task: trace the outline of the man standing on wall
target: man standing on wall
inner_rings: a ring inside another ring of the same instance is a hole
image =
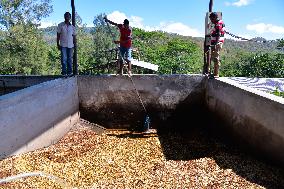
[[[123,23],[124,24],[118,24],[113,22],[109,20],[105,17],[105,21],[108,22],[113,25],[117,26],[120,32],[120,40],[118,41],[113,41],[117,44],[120,44],[119,50],[120,52],[120,59],[119,68],[119,72],[118,74],[122,75],[123,73],[123,59],[127,62],[128,66],[128,75],[131,75],[131,53],[132,39],[131,34],[132,36],[132,30],[130,26],[129,27],[129,22],[126,18]]]
[[[64,17],[65,21],[58,24],[57,31],[57,46],[58,48],[61,52],[61,73],[62,75],[66,75],[67,74],[68,76],[72,75],[72,69],[73,51],[74,45],[76,42],[75,38],[76,32],[75,27],[70,23],[71,15],[68,11],[64,15]],[[66,69],[67,67],[67,71]]]
[[[222,48],[224,41],[225,37],[224,39],[225,29],[224,31],[225,26],[224,22],[222,20],[218,19],[218,15],[216,12],[212,12],[209,17],[211,21],[214,25],[214,27],[211,33],[211,47],[212,45],[211,54],[211,60],[213,60],[214,64],[214,78],[218,78],[219,76],[220,58],[220,52]],[[207,70],[209,74],[210,68],[210,64],[209,62],[207,69]]]

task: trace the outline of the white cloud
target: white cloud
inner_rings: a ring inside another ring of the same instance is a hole
[[[40,24],[39,28],[46,28],[51,26],[55,26],[58,24],[51,22],[47,21],[44,21],[40,22]]]
[[[87,22],[86,27],[94,27],[94,24],[92,23],[88,23]]]
[[[116,23],[123,23],[123,20],[128,18],[127,17],[125,14],[118,11],[115,11],[111,13],[112,14],[107,15],[107,18],[112,21]]]
[[[131,22],[133,27],[141,28],[145,27],[143,25],[143,18],[136,16],[131,16],[130,21]]]
[[[146,31],[164,31],[170,33],[174,33],[185,36],[200,37],[204,36],[204,34],[203,34],[196,29],[190,27],[182,23],[178,22],[163,22],[159,23],[159,25],[153,27],[151,26],[144,25],[143,20],[144,22],[143,18],[136,16],[131,16],[128,18],[125,14],[118,11],[115,11],[108,15],[107,14],[108,19],[112,20],[114,22],[118,23],[122,23],[125,18],[126,20],[126,18],[129,19],[130,23],[131,26],[134,27],[138,28],[143,29]]]
[[[253,0],[239,0],[236,2],[232,2],[234,3],[229,2],[225,2],[225,5],[228,6],[237,6],[238,7],[245,6],[249,5],[252,1]]]
[[[250,26],[250,24],[246,26],[246,29],[249,30],[254,31],[259,34],[267,33],[278,34],[284,34],[284,27],[280,26],[276,26],[271,24],[259,23],[257,24],[251,24]]]
[[[227,6],[231,6],[233,4],[229,2],[225,2],[226,7]]]
[[[176,33],[185,36],[199,37],[204,36],[196,29],[190,28],[190,27],[184,24],[179,22],[174,22],[176,23],[164,23],[159,26],[161,26],[161,30],[171,33]]]

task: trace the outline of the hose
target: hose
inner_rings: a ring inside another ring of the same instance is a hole
[[[128,73],[128,75],[132,83],[136,93],[142,106],[144,111],[146,115],[145,125],[146,124],[147,124],[149,129],[150,119],[148,115],[147,116],[147,111],[140,95],[137,89],[131,76],[132,75]],[[108,29],[110,34],[112,35],[113,41],[115,41],[115,37],[111,30],[111,29],[108,22],[106,22],[107,26]],[[124,63],[126,62],[122,55],[120,49],[119,52],[121,58]],[[119,48],[118,44],[117,47]]]
[[[1,179],[0,180],[0,185],[3,184],[14,181],[19,180],[24,178],[38,176],[47,178],[52,180],[59,184],[63,187],[67,189],[72,189],[73,187],[67,183],[67,182],[60,178],[52,175],[41,172],[30,172],[28,173],[24,173],[8,177]]]

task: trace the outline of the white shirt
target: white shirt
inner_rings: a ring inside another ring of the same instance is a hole
[[[76,31],[74,26],[70,24],[71,25],[67,25],[65,22],[61,22],[60,24],[59,22],[57,29],[57,33],[61,34],[60,35],[60,46],[63,47],[72,48],[74,47],[73,36],[76,35]]]

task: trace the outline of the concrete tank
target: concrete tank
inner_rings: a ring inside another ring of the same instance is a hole
[[[284,165],[284,99],[231,81],[224,78],[209,80],[201,75],[133,75],[131,79],[127,76],[101,75],[97,76],[79,76],[67,78],[61,77],[50,77],[43,81],[41,77],[32,78],[34,84],[17,85],[25,89],[8,94],[0,96],[0,136],[3,141],[0,146],[0,154],[1,158],[47,146],[57,141],[78,121],[80,117],[108,128],[121,128],[132,129],[141,127],[146,113],[151,117],[151,127],[166,127],[168,122],[177,123],[183,121],[191,123],[197,127],[199,122],[214,117],[219,124],[214,124],[215,128],[225,131],[224,133],[243,146],[248,147],[260,155]],[[145,113],[141,104],[139,96],[148,112]],[[183,124],[176,124],[177,127]],[[0,79],[5,80],[4,76]]]

